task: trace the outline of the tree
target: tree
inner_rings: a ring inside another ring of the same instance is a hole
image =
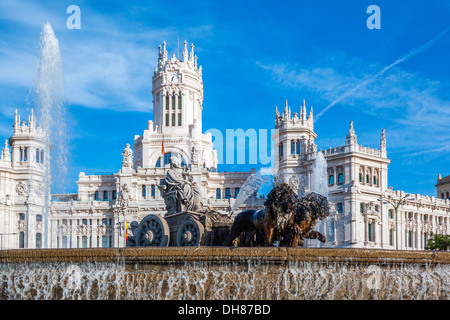
[[[430,238],[426,247],[426,249],[431,250],[439,250],[444,251],[449,250],[450,246],[450,235],[442,235],[431,233],[430,234]]]

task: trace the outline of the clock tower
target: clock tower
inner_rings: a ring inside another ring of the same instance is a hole
[[[135,137],[134,146],[134,167],[149,168],[168,167],[171,155],[181,158],[181,164],[197,166],[199,170],[215,171],[218,163],[217,154],[213,146],[211,134],[202,134],[203,85],[202,76],[202,67],[197,65],[197,57],[194,53],[194,45],[192,44],[189,51],[185,40],[182,55],[179,59],[174,53],[169,59],[165,41],[159,48],[158,60],[152,79],[153,111],[153,120],[148,121],[148,126],[143,135]]]
[[[194,48],[193,43],[190,47],[191,49],[189,53],[187,47],[187,42],[185,41],[181,59],[177,58],[174,53],[169,60],[165,42],[159,47],[158,64],[154,71],[154,75],[152,79],[153,109],[153,122],[161,129],[163,133],[188,133],[191,129],[201,134],[202,128],[202,112],[203,94],[202,67],[197,65],[197,58],[194,54]]]

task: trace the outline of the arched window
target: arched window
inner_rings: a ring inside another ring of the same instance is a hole
[[[339,173],[338,176],[338,184],[343,184],[344,182],[344,177],[343,173]]]
[[[329,178],[329,185],[334,185],[334,175],[330,175]]]
[[[363,181],[363,175],[360,171],[359,176],[359,182],[362,183]]]
[[[155,185],[152,185],[151,188],[151,196],[154,200],[155,199],[156,193]]]
[[[375,175],[373,178],[373,185],[376,186],[377,186],[377,178]]]
[[[169,96],[170,95],[166,94],[166,98],[165,109],[168,110],[169,110]]]
[[[175,110],[175,105],[176,101],[175,96],[175,92],[172,96],[172,110]],[[171,124],[174,125],[174,122]]]
[[[279,147],[279,156],[280,158],[284,156],[283,143],[284,142],[280,142]]]
[[[450,195],[448,191],[446,194],[447,199],[448,198],[450,198]]]
[[[41,159],[40,163],[43,164],[44,162],[44,150],[41,150],[40,155]]]
[[[370,182],[370,178],[369,174],[366,174],[366,183],[369,184]]]
[[[295,148],[295,141],[293,140],[291,140],[291,155],[294,155],[296,153]]]
[[[38,147],[36,150],[36,163],[39,163],[40,161],[40,150]]]
[[[178,109],[181,110],[182,108],[182,94],[180,93],[178,97]]]
[[[296,142],[296,154],[300,154],[300,142],[298,139]]]

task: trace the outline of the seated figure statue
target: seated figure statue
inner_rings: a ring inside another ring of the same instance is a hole
[[[202,210],[201,196],[198,187],[190,175],[186,181],[183,175],[183,169],[181,166],[181,160],[175,156],[170,157],[170,168],[167,172],[167,176],[164,180],[164,185],[159,187],[162,192],[166,202],[167,208],[170,213],[174,212],[179,212],[188,210],[193,211],[198,211]],[[173,203],[165,197],[168,193],[172,193],[175,198],[175,203]],[[176,209],[172,208],[176,203]]]

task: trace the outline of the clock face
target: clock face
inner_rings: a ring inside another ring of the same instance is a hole
[[[170,83],[173,83],[178,82],[178,77],[179,79],[178,73],[174,72],[173,72],[169,74],[169,78],[168,79]]]

